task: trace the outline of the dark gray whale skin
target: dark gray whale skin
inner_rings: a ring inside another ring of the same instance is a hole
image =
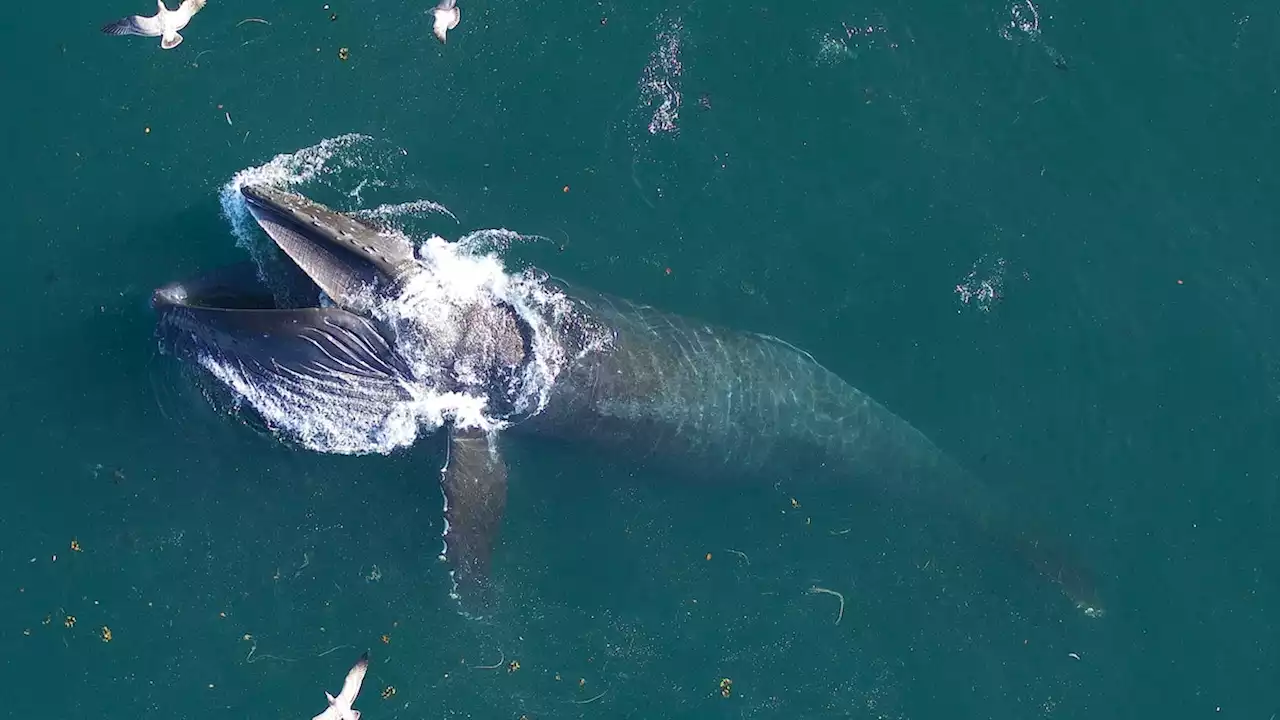
[[[938,510],[1015,551],[1091,616],[1102,613],[1091,577],[1064,550],[1043,541],[1035,526],[952,460],[914,427],[822,366],[811,356],[776,338],[718,327],[557,281],[574,307],[570,314],[543,318],[567,357],[541,410],[516,416],[505,434],[552,438],[696,477],[713,475],[752,478],[805,477],[817,482],[858,484],[869,496]],[[335,386],[363,399],[396,398],[397,375],[408,372],[387,332],[370,317],[368,287],[391,295],[418,267],[409,243],[299,195],[267,186],[246,186],[241,190],[259,224],[293,262],[332,299],[337,307],[246,311],[203,304],[189,295],[200,283],[170,284],[155,293],[161,326],[201,339],[201,351],[241,352],[254,366],[288,368],[282,379],[327,393]],[[451,427],[448,458],[440,476],[446,500],[445,552],[462,598],[485,593],[491,555],[505,507],[508,472],[495,435]],[[509,382],[532,360],[528,325],[512,310],[488,308],[468,318],[456,352],[479,360],[492,379],[491,407],[503,407]],[[340,372],[346,383],[325,382]]]
[[[701,474],[746,475],[806,474],[864,483],[900,496],[939,498],[975,508],[986,493],[916,429],[821,365],[808,354],[772,337],[717,327],[615,297],[563,285],[584,318],[612,338],[605,348],[589,350],[558,376],[546,409],[513,428],[521,432],[595,444],[636,461],[678,468]],[[582,354],[577,337],[562,337],[562,344]]]
[[[875,500],[906,503],[969,528],[1013,551],[1061,589],[1086,615],[1099,616],[1103,611],[1092,576],[1065,550],[1043,540],[1030,519],[1024,518],[913,426],[818,363],[812,356],[774,337],[718,327],[626,300],[559,282],[584,322],[611,339],[597,350],[583,344],[581,328],[566,328],[560,343],[580,357],[558,376],[545,409],[511,428],[511,432],[595,446],[611,455],[693,477],[748,479],[804,478],[820,483],[855,483]]]

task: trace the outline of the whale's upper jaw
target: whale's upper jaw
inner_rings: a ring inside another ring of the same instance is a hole
[[[251,213],[262,228],[308,277],[339,306],[358,312],[367,312],[372,301],[378,294],[387,292],[415,266],[413,247],[404,236],[384,232],[300,195],[268,185],[245,185],[240,189]]]

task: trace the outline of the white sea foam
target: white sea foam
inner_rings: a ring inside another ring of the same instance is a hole
[[[359,217],[386,220],[394,220],[406,215],[435,214],[445,215],[458,222],[457,217],[446,207],[438,203],[427,200],[419,200],[411,202],[386,204],[367,210],[363,210],[352,213]]]

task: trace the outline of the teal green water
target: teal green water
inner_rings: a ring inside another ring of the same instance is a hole
[[[363,648],[374,661],[359,707],[367,718],[771,718],[1273,717],[1280,708],[1277,403],[1280,399],[1274,209],[1279,17],[1267,3],[1000,3],[622,4],[467,3],[446,48],[432,40],[425,3],[210,1],[171,52],[154,39],[102,37],[97,28],[148,3],[74,1],[29,34],[5,23],[4,204],[4,473],[0,557],[5,710],[11,717],[311,717]],[[781,477],[773,487],[716,488],[643,473],[559,448],[511,443],[512,490],[495,570],[506,604],[485,622],[460,617],[445,596],[434,442],[388,457],[326,457],[284,448],[216,415],[156,356],[148,299],[152,287],[243,256],[219,214],[218,189],[239,170],[352,131],[403,150],[400,182],[457,213],[463,230],[503,227],[556,239],[564,249],[529,251],[548,272],[684,314],[786,338],[904,417],[1031,513],[1048,518],[1097,569],[1111,613],[1099,621],[1077,616],[1052,591],[957,540],[932,537],[906,519],[870,511],[855,493]],[[674,132],[649,132],[656,107],[645,78],[665,82],[682,97]],[[814,584],[844,593],[841,622],[835,597],[806,592]],[[670,40],[679,63],[653,62]]]

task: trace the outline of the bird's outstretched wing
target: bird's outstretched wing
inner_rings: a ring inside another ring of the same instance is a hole
[[[159,16],[146,17],[135,15],[118,20],[102,27],[102,32],[112,36],[135,35],[153,37],[162,35],[163,27]],[[202,4],[205,0],[199,0]],[[189,2],[197,0],[188,0]]]
[[[198,12],[206,5],[207,0],[184,0],[175,12],[176,18],[174,18],[184,25]]]
[[[347,674],[341,691],[338,697],[338,703],[346,707],[351,707],[359,692],[368,668],[368,653],[365,652]]]

